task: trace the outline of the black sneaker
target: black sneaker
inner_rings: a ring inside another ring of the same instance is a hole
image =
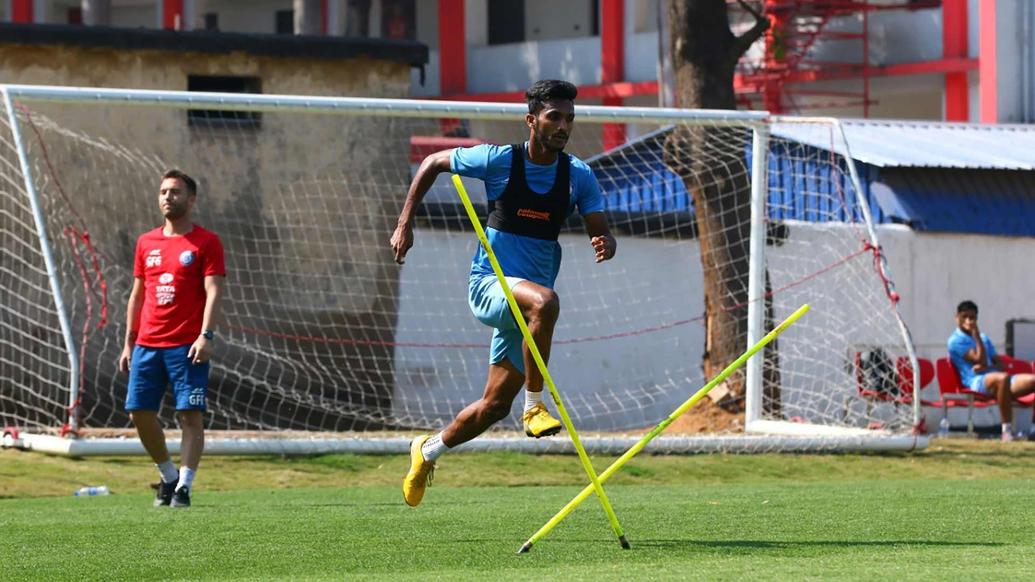
[[[178,480],[170,483],[160,482],[152,486],[156,489],[156,494],[154,502],[154,507],[169,506],[171,502]]]
[[[185,487],[180,488],[175,490],[172,496],[171,503],[171,507],[178,508],[186,508],[191,506],[190,494],[189,489]]]

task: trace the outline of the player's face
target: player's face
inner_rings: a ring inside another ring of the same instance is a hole
[[[182,180],[178,178],[167,178],[162,181],[160,187],[158,200],[160,209],[166,219],[175,220],[185,216],[192,206],[194,202],[195,197],[190,195],[186,187]]]
[[[970,310],[967,310],[957,313],[956,317],[959,328],[965,332],[969,333],[973,330],[977,323],[977,312]]]
[[[535,135],[537,142],[547,149],[556,152],[563,151],[570,137],[574,122],[574,102],[565,100],[547,102],[545,106],[535,115],[529,113],[527,120]]]

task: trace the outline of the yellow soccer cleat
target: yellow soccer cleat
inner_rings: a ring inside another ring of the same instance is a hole
[[[554,435],[560,432],[562,424],[558,420],[550,415],[544,404],[540,402],[535,405],[523,414],[523,423],[525,432],[527,436],[537,438]]]
[[[429,439],[431,435],[423,435],[412,440],[410,444],[410,457],[411,463],[409,471],[404,479],[402,488],[405,502],[411,507],[415,507],[421,503],[426,487],[431,484],[434,471],[435,463],[424,459],[421,449],[423,444]]]

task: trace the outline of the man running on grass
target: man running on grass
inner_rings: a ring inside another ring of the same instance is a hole
[[[158,197],[159,207],[165,219],[164,225],[141,235],[135,249],[134,281],[127,307],[127,328],[124,349],[118,361],[120,372],[130,372],[126,406],[142,443],[158,468],[161,477],[154,506],[190,507],[190,494],[204,445],[202,414],[205,409],[211,348],[225,274],[223,246],[216,235],[191,221],[191,211],[196,199],[196,182],[180,170],[169,170],[162,177]],[[166,388],[171,383],[177,414],[182,433],[179,472],[171,461],[162,427],[157,417]]]
[[[391,242],[396,262],[401,264],[413,243],[413,224],[418,206],[438,175],[444,171],[484,180],[490,210],[486,233],[542,357],[548,362],[554,328],[560,311],[559,299],[553,288],[560,267],[561,249],[558,240],[560,230],[577,205],[598,262],[613,258],[617,244],[606,223],[603,198],[591,169],[583,161],[563,152],[573,128],[576,86],[564,81],[542,80],[527,90],[529,139],[526,143],[502,146],[486,144],[437,152],[424,159],[411,184]],[[474,438],[509,414],[512,402],[525,383],[526,388],[523,424],[527,436],[538,438],[559,433],[562,424],[548,413],[542,400],[543,380],[508,306],[506,297],[483,248],[479,246],[472,262],[469,281],[469,304],[477,320],[494,328],[486,386],[482,398],[463,409],[441,433],[416,437],[410,445],[411,467],[403,482],[404,499],[411,507],[420,504],[436,459],[448,450]]]

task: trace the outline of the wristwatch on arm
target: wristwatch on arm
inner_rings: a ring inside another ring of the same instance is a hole
[[[213,340],[214,338],[214,331],[212,330],[204,330],[201,332],[201,336],[209,340]]]

